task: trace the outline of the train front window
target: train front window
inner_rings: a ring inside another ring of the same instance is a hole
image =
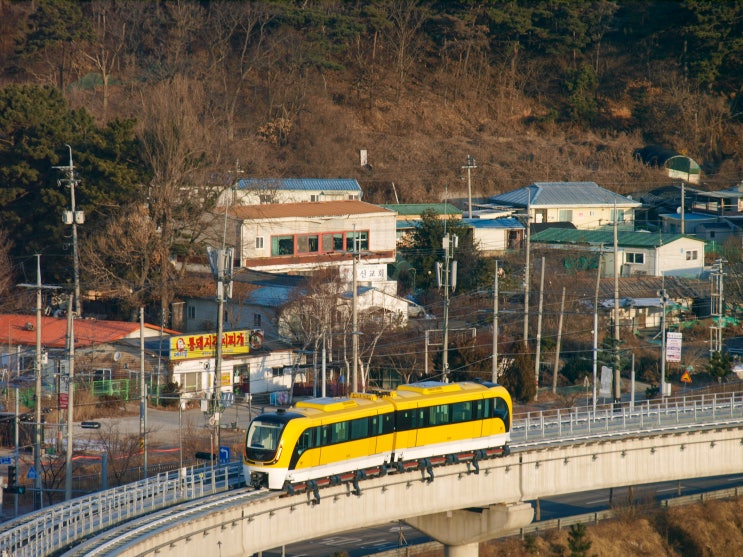
[[[283,424],[270,423],[254,421],[251,425],[247,435],[247,444],[249,448],[257,448],[275,451],[277,447],[281,432],[283,428]]]
[[[264,420],[256,419],[250,424],[246,437],[246,457],[251,460],[262,462],[270,461],[275,458],[285,423],[282,421]]]

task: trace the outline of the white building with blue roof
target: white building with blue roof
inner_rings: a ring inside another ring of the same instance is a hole
[[[226,191],[218,201],[218,205],[223,207],[227,200],[231,206],[240,205],[253,205],[279,203],[294,203],[351,200],[362,200],[363,194],[360,186],[356,179],[342,178],[251,178],[238,180],[234,188]]]
[[[618,223],[629,223],[634,221],[634,210],[642,206],[641,203],[601,187],[594,182],[535,182],[527,186],[490,198],[489,201],[492,205],[509,207],[517,211],[528,212],[530,224],[569,223],[580,229],[594,229],[613,224],[615,217]]]
[[[489,256],[509,250],[520,249],[523,243],[525,228],[524,224],[514,217],[502,217],[498,218],[466,218],[461,221],[473,230],[473,238],[481,253],[485,256]]]

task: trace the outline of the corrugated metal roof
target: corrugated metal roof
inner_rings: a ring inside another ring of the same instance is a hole
[[[579,230],[556,228],[549,228],[531,236],[531,243],[566,244],[585,244],[609,246],[613,245],[613,230]],[[632,247],[655,248],[683,238],[694,239],[680,234],[667,234],[644,232],[634,232],[618,231],[617,236],[618,245]]]
[[[328,178],[330,179],[316,178],[250,178],[239,180],[236,185],[237,189],[268,190],[275,190],[348,191],[361,191],[361,187],[358,182],[354,179]]]
[[[237,206],[229,208],[229,214],[237,219],[251,220],[295,217],[337,217],[347,215],[355,215],[381,213],[386,213],[393,215],[394,213],[379,206],[355,200],[294,203],[252,205],[246,206]]]
[[[531,208],[557,206],[611,206],[615,204],[620,207],[640,207],[641,203],[610,191],[593,182],[536,182],[525,187],[490,198],[491,203],[505,204],[517,207],[524,207],[531,206]]]
[[[265,307],[280,307],[289,301],[293,292],[295,291],[297,287],[278,285],[270,285],[261,287],[251,292],[245,299],[245,303]]]
[[[481,229],[525,229],[524,225],[516,218],[474,219],[463,219],[463,223],[474,228]]]
[[[136,322],[130,322],[89,319],[75,319],[75,346],[88,347],[92,345],[120,341],[128,337],[134,337],[139,338],[140,324]],[[9,344],[32,346],[36,341],[36,317],[32,315],[16,314],[1,314],[0,319],[0,325],[7,334],[6,338]],[[60,318],[41,316],[41,340],[43,345],[50,348],[65,348],[67,341],[67,318]],[[160,331],[160,326],[145,324],[146,329]],[[175,333],[171,329],[166,329],[166,333]]]
[[[425,210],[433,210],[439,215],[461,215],[462,211],[453,205],[448,203],[423,203],[421,204],[380,204],[380,206],[397,212],[401,216],[421,215]]]

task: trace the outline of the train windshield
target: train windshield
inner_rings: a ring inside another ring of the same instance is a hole
[[[266,421],[259,419],[255,419],[251,423],[246,436],[246,450],[248,458],[253,460],[264,461],[271,460],[275,455],[285,423],[278,423],[274,421]]]

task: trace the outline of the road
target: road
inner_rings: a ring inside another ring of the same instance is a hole
[[[313,539],[285,547],[262,552],[263,557],[323,557],[338,552],[345,551],[352,557],[358,557],[432,541],[430,537],[403,523],[391,523],[383,526],[349,532],[331,537]],[[611,490],[600,490],[570,494],[539,501],[539,506],[542,521],[595,512],[618,506],[628,505],[629,499],[629,489],[625,487]],[[682,495],[689,495],[716,490],[743,486],[743,475],[735,475],[650,484],[645,486],[638,486],[633,489],[633,499],[637,505]],[[537,508],[536,502],[530,502]]]

